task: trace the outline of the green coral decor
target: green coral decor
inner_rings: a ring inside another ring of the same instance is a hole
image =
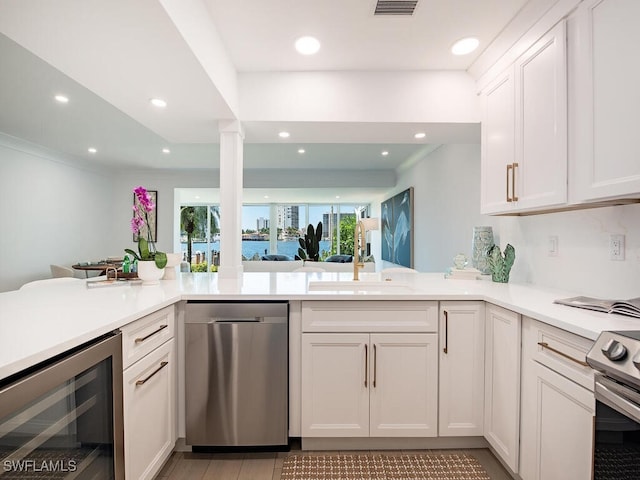
[[[515,250],[513,246],[508,243],[504,251],[504,256],[500,251],[499,246],[494,245],[487,250],[487,257],[491,272],[493,282],[506,283],[509,281],[509,276],[511,268],[515,260]]]
[[[306,234],[304,236],[304,240],[301,236],[298,240],[300,245],[298,249],[298,255],[296,255],[296,260],[307,260],[318,261],[320,252],[318,247],[322,237],[322,222],[319,222],[314,232],[313,224],[308,225]]]

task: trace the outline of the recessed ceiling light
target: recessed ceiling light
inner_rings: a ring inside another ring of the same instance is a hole
[[[69,102],[69,98],[63,95],[57,95],[53,98],[60,103],[67,103]]]
[[[158,98],[152,98],[150,101],[151,104],[159,108],[164,108],[167,106],[167,102],[165,100]]]
[[[426,133],[422,132],[419,132],[414,135],[414,138],[419,139],[425,138],[426,137]]]
[[[290,137],[290,133],[285,131],[280,131],[278,135],[282,138],[286,138]]]
[[[386,156],[390,153],[389,152],[385,150],[386,151],[382,151],[381,154],[382,156]]]
[[[264,198],[267,199],[269,198],[269,195],[264,195]]]
[[[163,148],[162,151],[162,153],[167,154],[171,153],[170,152],[170,149],[168,148]]]
[[[298,152],[299,154],[303,154],[305,153],[305,149],[301,148],[299,150],[298,148]]]
[[[336,195],[335,198],[338,199],[341,197],[338,195]]]
[[[320,48],[320,42],[314,37],[308,36],[304,36],[297,39],[295,43],[295,47],[297,51],[301,54],[306,55],[312,55],[318,52]]]
[[[88,152],[93,154],[97,153],[97,149],[92,147],[90,147],[89,149],[88,147]]]
[[[197,196],[196,194],[195,199],[200,199],[201,198],[198,194]]]
[[[464,38],[455,42],[451,49],[452,54],[457,55],[465,55],[470,53],[477,49],[479,45],[479,40],[474,37],[467,37],[469,38]]]

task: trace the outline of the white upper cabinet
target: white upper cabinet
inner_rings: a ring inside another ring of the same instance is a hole
[[[510,200],[509,184],[511,171],[515,156],[514,135],[515,115],[514,111],[515,99],[515,94],[513,66],[491,83],[482,94],[482,109],[483,113],[481,133],[481,208],[483,214],[505,212],[513,209],[514,205]]]
[[[558,24],[515,62],[515,126],[515,162],[513,167],[512,198],[519,211],[566,204],[567,197],[567,82],[565,21]]]
[[[637,139],[640,128],[640,117],[637,111],[640,106],[640,65],[637,48],[640,43],[640,2],[636,0],[585,0],[569,19],[570,145],[570,201],[576,203],[610,199],[638,195],[640,191],[640,144]]]
[[[506,214],[537,210],[565,205],[567,201],[567,83],[565,22],[561,21],[523,54],[504,72],[484,89],[481,95],[483,108],[482,138],[481,211],[486,214]]]

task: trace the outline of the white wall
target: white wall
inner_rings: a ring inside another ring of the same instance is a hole
[[[147,170],[121,173],[116,176],[117,180],[114,190],[114,237],[120,247],[120,251],[124,254],[124,248],[130,248],[137,252],[137,245],[133,241],[133,237],[130,228],[130,222],[132,214],[133,189],[140,185],[149,190],[154,190],[158,192],[157,201],[157,218],[158,234],[156,246],[159,251],[173,252],[176,238],[174,229],[177,213],[174,209],[174,196],[176,188],[210,188],[219,187],[219,170],[196,170],[185,172],[168,171],[164,170],[152,171]]]
[[[527,282],[604,298],[631,298],[640,297],[640,204],[600,208],[523,217],[500,218],[498,230],[502,246],[511,243],[516,249],[516,260],[513,270],[513,281]],[[613,261],[609,259],[609,234],[625,234],[626,252],[625,261]],[[552,258],[548,254],[549,235],[558,235],[558,256]]]
[[[243,121],[375,122],[466,123],[480,122],[480,106],[474,79],[464,71],[368,72],[295,72],[275,73],[271,72],[243,73],[238,75],[241,108]]]
[[[112,196],[113,178],[108,172],[81,166],[72,159],[51,152],[34,145],[0,134],[0,191],[2,195],[0,206],[0,291],[14,290],[28,281],[50,277],[50,264],[70,265],[82,261],[101,259],[116,253],[113,240]]]
[[[443,272],[452,265],[452,259],[458,253],[463,253],[470,257],[472,240],[473,227],[479,225],[492,225],[495,221],[491,217],[480,215],[480,144],[471,145],[443,145],[406,170],[398,172],[398,183],[396,187],[374,203],[375,212],[379,214],[379,203],[409,187],[414,187],[414,268],[423,272]],[[381,259],[379,246],[375,246],[376,259]],[[383,267],[392,265],[384,262]]]
[[[640,204],[551,213],[520,217],[490,217],[479,214],[480,162],[480,149],[478,145],[445,145],[436,150],[421,161],[400,173],[397,187],[373,204],[374,213],[379,214],[380,202],[410,186],[414,186],[415,248],[415,268],[421,271],[443,271],[452,264],[451,259],[459,251],[470,257],[473,225],[491,225],[494,230],[495,241],[503,250],[508,242],[516,249],[516,259],[511,275],[511,282],[529,283],[594,296],[609,298],[632,298],[640,296]],[[622,261],[609,261],[609,236],[613,233],[626,235],[626,259]],[[551,235],[558,236],[559,250],[557,257],[548,256],[548,242]],[[373,253],[380,259],[379,236]]]

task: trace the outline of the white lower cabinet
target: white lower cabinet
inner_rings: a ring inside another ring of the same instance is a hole
[[[437,334],[368,334],[364,333],[336,334],[302,334],[302,436],[311,437],[428,437],[437,435]]]
[[[440,345],[439,354],[440,366],[439,389],[439,436],[483,436],[484,371],[484,331],[485,327],[484,302],[461,301],[463,302],[440,302]]]
[[[595,403],[593,391],[592,371],[584,362],[585,355],[591,345],[591,341],[540,323],[525,317],[523,321],[523,350],[521,420],[520,475],[523,480],[587,480],[592,478],[593,438]]]
[[[364,301],[318,302],[309,301],[302,304],[301,385],[301,432],[304,437],[437,437],[437,401],[438,369],[437,302],[392,302]]]
[[[368,377],[368,354],[369,335],[361,333],[341,334],[302,334],[302,435],[314,437],[369,436],[369,402]]]
[[[484,400],[484,433],[485,437],[496,453],[514,473],[518,473],[520,424],[520,370],[521,348],[521,316],[515,312],[487,303],[486,310]]]
[[[126,339],[131,338],[131,349],[135,345],[140,351],[139,359],[134,362],[125,360],[125,368],[123,374],[124,445],[125,449],[125,479],[130,480],[153,479],[173,450],[177,436],[176,421],[176,405],[177,393],[175,340],[172,336],[159,345],[155,346],[156,339],[168,331],[174,332],[174,307],[169,307],[123,327],[123,355],[125,359],[132,358]]]

